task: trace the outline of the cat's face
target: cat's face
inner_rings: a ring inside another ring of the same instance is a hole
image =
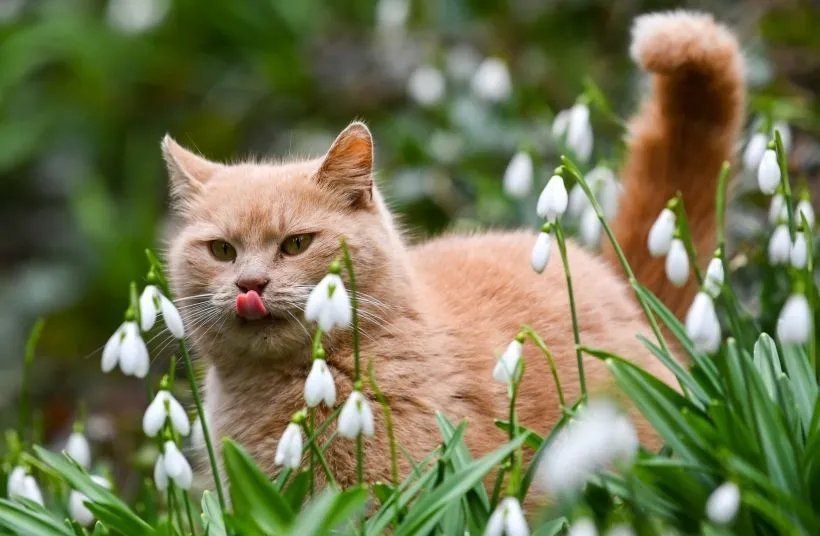
[[[326,273],[329,265],[340,253],[340,237],[345,236],[355,259],[359,279],[373,282],[387,261],[385,227],[372,184],[372,140],[363,124],[355,123],[345,130],[322,159],[284,163],[248,163],[225,165],[208,162],[167,139],[162,143],[172,179],[172,192],[182,225],[171,241],[169,261],[171,283],[192,342],[212,357],[225,355],[237,359],[301,357],[300,350],[308,348],[314,327],[305,321],[303,310],[310,290]],[[262,301],[251,313],[236,305],[240,295],[250,296],[252,290]]]

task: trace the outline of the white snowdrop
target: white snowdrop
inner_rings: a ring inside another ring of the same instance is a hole
[[[491,57],[486,59],[481,63],[473,76],[472,83],[472,89],[477,96],[484,100],[492,102],[499,102],[507,100],[510,96],[512,92],[512,86],[510,74],[507,65],[502,59]]]
[[[496,363],[493,373],[493,378],[497,381],[510,385],[518,373],[518,366],[521,360],[523,348],[522,343],[515,338],[508,346]]]
[[[600,206],[605,219],[609,221],[614,219],[617,214],[618,206],[622,189],[620,184],[613,171],[606,167],[602,166],[598,166],[591,171],[587,176],[587,181],[592,187]]]
[[[707,292],[701,291],[695,297],[685,317],[685,325],[687,334],[693,342],[697,352],[713,354],[719,349],[721,341],[721,329],[712,298]]]
[[[798,293],[793,293],[786,301],[778,317],[776,330],[778,337],[783,344],[804,344],[808,342],[811,331],[811,323],[812,321],[811,312],[808,301],[805,295]]]
[[[520,504],[517,498],[513,497],[505,497],[498,505],[490,517],[484,532],[484,536],[528,536],[530,532]]]
[[[352,440],[361,434],[365,436],[374,436],[374,424],[372,411],[368,403],[361,391],[355,390],[351,394],[345,403],[340,414],[338,422],[338,430],[341,435]]]
[[[767,149],[762,157],[758,171],[758,185],[761,192],[767,195],[774,194],[777,188],[780,184],[781,176],[781,172],[777,160],[776,152],[772,149]]]
[[[42,506],[44,505],[43,497],[39,487],[34,477],[29,474],[26,469],[21,466],[18,466],[13,469],[8,478],[7,491],[9,498],[13,499],[18,498],[24,498],[32,501]]]
[[[533,181],[533,164],[531,156],[525,151],[520,151],[513,156],[506,169],[503,178],[503,187],[506,194],[511,197],[520,199],[525,197],[531,192]]]
[[[798,203],[796,209],[796,215],[795,215],[798,224],[802,224],[804,218],[810,229],[814,227],[815,219],[815,213],[810,200],[806,199],[801,199]]]
[[[589,247],[595,247],[599,244],[602,231],[602,224],[598,216],[593,207],[589,206],[582,214],[580,222],[580,236],[583,243]]]
[[[427,107],[438,104],[443,99],[445,92],[445,80],[443,75],[437,68],[427,65],[423,65],[415,69],[408,80],[407,89],[408,93],[412,99],[422,106]]]
[[[175,305],[164,295],[160,291],[155,285],[147,285],[141,294],[139,302],[141,327],[142,331],[149,331],[154,325],[156,320],[157,314],[161,312],[165,323],[168,330],[175,338],[180,339],[184,337],[184,327],[182,319]]]
[[[536,211],[539,217],[549,220],[553,220],[562,216],[566,210],[568,205],[568,194],[564,184],[563,178],[559,175],[553,175],[550,179],[540,195],[537,204]]]
[[[780,221],[787,219],[787,211],[784,198],[782,194],[776,193],[771,199],[768,214],[768,219],[770,224],[775,225]]]
[[[118,363],[123,374],[144,378],[148,373],[150,362],[147,348],[140,335],[139,327],[135,321],[125,321],[109,339],[104,347],[101,364],[102,371],[106,373],[111,371]]]
[[[82,432],[78,431],[73,431],[68,438],[64,450],[70,457],[86,470],[90,468],[91,464],[91,449],[88,440]]]
[[[569,119],[566,136],[566,144],[581,161],[585,162],[589,160],[592,152],[594,136],[589,119],[590,113],[589,107],[583,103],[576,103],[570,110]]]
[[[84,504],[90,500],[87,496],[76,490],[72,490],[69,496],[68,505],[69,515],[77,522],[86,527],[91,525],[96,520],[93,514]],[[91,478],[97,485],[107,488],[111,487],[110,481],[98,475],[92,475]]]
[[[787,263],[790,259],[791,247],[791,240],[788,227],[784,224],[780,224],[775,228],[769,241],[767,250],[768,254],[769,264],[773,266]]]
[[[292,469],[298,469],[301,461],[303,450],[303,445],[301,429],[299,425],[292,422],[286,428],[278,443],[274,460],[275,464],[280,465]]]
[[[352,317],[352,309],[346,289],[342,280],[338,273],[328,273],[311,292],[308,298],[305,309],[305,316],[307,320],[317,322],[322,331],[327,332],[331,331],[334,327],[345,328],[350,324]]]
[[[598,534],[597,529],[593,521],[588,518],[581,518],[574,522],[569,528],[567,536],[597,536]]]
[[[311,370],[306,380],[304,390],[304,398],[308,407],[315,407],[323,401],[327,407],[333,407],[336,399],[336,390],[334,380],[324,359],[314,359]]]
[[[125,33],[137,34],[149,30],[162,22],[169,10],[169,0],[110,0],[107,9],[107,19],[111,26]]]
[[[566,135],[570,119],[570,109],[559,111],[555,116],[551,128],[551,135],[557,140],[561,140]]]
[[[741,497],[739,489],[737,485],[731,482],[726,482],[714,490],[708,498],[706,506],[706,513],[708,518],[713,522],[717,524],[724,525],[730,523],[736,516],[739,510]]]
[[[531,258],[531,265],[534,271],[538,273],[542,273],[548,264],[551,254],[552,237],[551,233],[543,231],[539,233],[532,251]]]
[[[163,492],[167,490],[169,482],[169,478],[165,468],[165,460],[163,454],[159,454],[155,462],[153,476],[155,485],[158,491]]]
[[[167,418],[170,418],[170,422],[173,429],[182,436],[189,436],[191,429],[187,413],[181,403],[168,390],[162,389],[157,392],[154,399],[149,405],[144,414],[143,419],[143,430],[147,437],[155,437],[162,430]]]
[[[723,263],[719,257],[713,257],[708,265],[704,279],[704,289],[711,297],[716,298],[721,293],[721,289],[723,285],[725,277]]]
[[[758,170],[762,158],[767,149],[768,139],[764,133],[760,132],[757,132],[751,136],[743,154],[743,165],[746,170],[752,172]]]
[[[574,218],[578,218],[590,204],[586,195],[581,186],[576,183],[570,191],[569,196],[567,212],[568,215]]]
[[[795,238],[790,249],[790,263],[794,268],[803,269],[807,267],[808,247],[807,240],[805,234],[801,231],[795,232]]]
[[[403,29],[406,23],[409,13],[410,6],[408,0],[379,0],[376,6],[376,22],[377,28],[381,31],[394,31]]]
[[[611,402],[604,400],[594,400],[578,412],[575,418],[562,429],[547,450],[538,470],[539,481],[545,490],[559,494],[565,494],[579,491],[594,473],[618,463],[628,464],[633,461],[639,445],[637,434],[633,425]]]
[[[672,240],[666,259],[665,269],[668,280],[674,285],[678,287],[682,287],[688,279],[689,275],[689,261],[687,252],[682,240],[676,238]]]
[[[185,490],[190,489],[193,478],[193,474],[191,466],[185,457],[173,441],[167,440],[164,445],[163,456],[163,462],[164,471],[168,478],[174,482],[179,487]],[[155,481],[157,475],[155,471]]]
[[[651,256],[658,257],[665,255],[669,252],[676,226],[676,217],[675,212],[668,208],[664,208],[656,219],[651,228],[648,237],[648,248]]]

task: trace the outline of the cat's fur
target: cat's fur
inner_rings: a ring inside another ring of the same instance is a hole
[[[215,164],[193,154],[166,137],[162,146],[169,166],[174,204],[183,224],[172,241],[169,259],[172,288],[179,297],[206,295],[183,303],[204,303],[183,310],[198,355],[207,362],[206,405],[214,437],[230,436],[247,448],[264,470],[273,475],[276,444],[292,414],[303,406],[303,387],[310,365],[310,338],[299,321],[307,295],[339,253],[339,238],[346,236],[354,259],[361,300],[363,360],[373,360],[376,377],[392,408],[398,441],[418,460],[440,442],[433,412],[441,411],[454,420],[469,419],[467,441],[477,456],[503,443],[504,435],[492,422],[507,415],[507,388],[491,379],[496,359],[524,323],[533,325],[553,351],[569,402],[580,394],[565,278],[557,254],[541,276],[533,272],[528,263],[536,235],[531,231],[497,232],[467,236],[449,235],[414,246],[405,243],[372,180],[373,153],[370,133],[362,123],[354,123],[342,132],[324,157],[306,161]],[[632,55],[653,77],[653,88],[628,130],[629,157],[623,173],[625,191],[614,229],[639,279],[681,315],[696,291],[694,281],[682,290],[670,286],[664,279],[662,260],[650,259],[646,251],[647,231],[664,204],[677,191],[683,192],[699,255],[709,255],[714,245],[714,191],[721,162],[731,157],[742,117],[744,92],[742,63],[734,37],[706,15],[679,12],[641,17],[634,25]],[[649,330],[619,267],[613,270],[611,248],[598,258],[570,244],[569,256],[583,344],[625,355],[669,383],[673,377],[635,338]],[[529,343],[525,345],[526,370],[517,407],[523,424],[545,433],[561,415],[555,388],[544,357]],[[240,276],[271,280],[261,296],[275,321],[248,325],[233,312]],[[338,386],[338,401],[346,400],[354,382],[350,331],[326,336],[327,359]],[[377,435],[366,442],[368,480],[389,478],[388,449],[382,414],[372,397]],[[340,481],[348,483],[355,479],[354,442],[338,438],[328,447],[327,459]],[[300,256],[284,257],[278,246],[286,236],[316,232],[313,242]],[[227,239],[239,252],[235,263],[217,261],[209,251],[209,240]],[[607,381],[607,369],[600,361],[585,359],[589,384],[599,386]],[[198,320],[214,327],[197,330]],[[410,468],[401,456],[402,472]]]

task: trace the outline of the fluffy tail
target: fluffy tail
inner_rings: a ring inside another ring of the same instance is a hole
[[[743,63],[737,41],[727,28],[716,23],[710,15],[678,11],[642,16],[636,19],[632,31],[631,56],[642,68],[652,75],[652,90],[630,122],[627,138],[628,154],[622,174],[624,193],[618,215],[614,223],[614,231],[639,281],[653,292],[680,317],[684,315],[697,289],[695,278],[691,276],[683,289],[673,286],[665,277],[664,258],[651,258],[647,248],[648,232],[666,202],[681,191],[700,263],[704,267],[715,246],[715,195],[718,176],[723,161],[732,159],[742,122],[745,90]],[[610,263],[618,264],[612,247],[605,247],[603,254]]]

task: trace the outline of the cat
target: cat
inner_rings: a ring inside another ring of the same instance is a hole
[[[169,170],[172,208],[180,223],[170,240],[168,263],[172,291],[189,306],[182,309],[196,354],[206,363],[205,403],[213,439],[229,436],[243,446],[269,475],[277,474],[273,453],[290,417],[303,406],[303,386],[311,364],[311,327],[304,321],[303,309],[309,292],[340,253],[340,238],[345,237],[352,253],[360,298],[362,361],[373,360],[375,375],[391,406],[397,441],[418,461],[441,442],[433,412],[441,411],[453,421],[468,419],[466,441],[477,457],[503,444],[506,435],[493,424],[508,413],[507,387],[491,379],[498,356],[525,323],[532,325],[553,351],[568,402],[578,399],[580,392],[566,283],[560,260],[554,257],[543,274],[535,274],[528,263],[536,234],[527,230],[447,235],[415,245],[408,245],[373,180],[373,138],[364,123],[354,122],[341,132],[325,155],[311,160],[249,161],[229,165],[211,162],[165,137],[161,145]],[[647,250],[647,232],[668,199],[680,191],[684,197],[697,252],[704,262],[714,251],[715,188],[722,161],[731,160],[741,127],[745,95],[743,65],[736,38],[709,15],[681,11],[640,16],[633,25],[631,55],[652,77],[652,89],[629,124],[621,206],[612,227],[639,280],[682,317],[698,287],[692,276],[682,289],[665,281],[662,259],[651,258]],[[628,357],[669,384],[675,382],[671,373],[640,344],[635,334],[649,335],[646,321],[609,245],[597,257],[570,243],[568,253],[583,344]],[[522,424],[544,434],[562,414],[546,361],[531,343],[524,350],[526,368],[517,405]],[[324,335],[327,361],[337,384],[337,402],[346,400],[354,383],[350,329]],[[390,479],[385,421],[371,392],[366,388],[376,421],[376,435],[365,442],[367,481]],[[354,442],[337,437],[327,449],[327,461],[341,484],[356,481]],[[252,289],[260,295],[268,316],[241,318],[236,312],[237,296]],[[586,375],[592,387],[609,385],[606,365],[594,358],[585,358]],[[412,469],[404,456],[399,458],[402,474]],[[651,432],[639,421],[639,434],[645,439]]]

